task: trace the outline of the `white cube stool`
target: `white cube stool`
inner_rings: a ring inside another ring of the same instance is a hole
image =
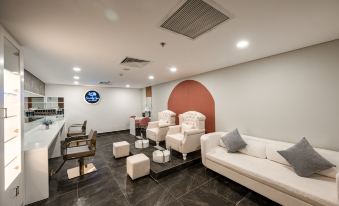
[[[160,151],[162,150],[157,150],[153,152],[153,161],[159,163],[165,163],[169,161],[170,159],[170,151],[168,150]]]
[[[130,144],[126,141],[123,141],[119,142],[114,142],[113,145],[113,154],[115,158],[118,158],[128,156],[130,153]]]
[[[140,148],[138,149],[143,148],[148,148],[149,146],[149,140],[138,140],[136,141],[135,142],[135,148]]]
[[[132,180],[148,175],[150,172],[150,159],[145,155],[141,153],[142,154],[138,154],[131,156],[127,157],[127,173],[131,178]]]

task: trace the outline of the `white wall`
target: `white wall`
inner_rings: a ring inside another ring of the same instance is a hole
[[[245,134],[292,142],[296,142],[305,135],[313,145],[339,151],[339,40],[334,41],[282,54],[198,75],[187,79],[197,80],[206,86],[213,96],[216,104],[216,130],[220,131],[238,128]],[[167,102],[171,91],[181,80],[153,86],[153,113],[156,117],[157,112],[167,108]]]
[[[66,125],[77,123],[81,123],[85,120],[88,120],[88,125],[87,129],[88,131],[92,128],[97,130],[99,132],[106,132],[129,129],[129,116],[134,114],[141,115],[142,108],[141,107],[141,89],[108,88],[96,87],[73,86],[59,85],[50,85],[46,85],[46,96],[64,97],[65,113]],[[98,91],[101,96],[100,103],[92,105],[85,102],[84,96],[87,91],[92,89]]]

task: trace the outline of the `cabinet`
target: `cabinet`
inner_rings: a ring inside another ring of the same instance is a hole
[[[0,154],[0,190],[1,192],[0,205],[13,206],[18,206],[23,204],[23,173],[22,169],[23,163],[22,140],[23,134],[22,130],[23,126],[23,91],[23,64],[21,51],[19,46],[13,38],[0,26]]]

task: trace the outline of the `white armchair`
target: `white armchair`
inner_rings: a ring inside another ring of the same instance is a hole
[[[174,126],[170,126],[166,136],[166,148],[170,148],[175,150],[183,154],[183,158],[185,161],[188,153],[199,150],[200,148],[200,139],[203,134],[205,134],[205,123],[206,117],[202,114],[198,112],[193,111],[189,111],[179,115],[179,125]]]
[[[163,111],[158,113],[158,121],[149,122],[148,125],[146,132],[146,137],[156,142],[156,145],[159,146],[159,142],[165,140],[166,134],[168,130],[169,126],[175,125],[175,118],[176,114],[173,112],[169,110],[165,110]]]

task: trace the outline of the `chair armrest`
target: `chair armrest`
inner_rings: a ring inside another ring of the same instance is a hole
[[[65,138],[65,142],[76,141],[86,139],[88,138],[88,135],[73,135],[75,136],[67,137]]]
[[[148,127],[146,127],[151,129],[152,128],[158,128],[159,126],[159,121],[151,121],[153,122],[148,122]]]
[[[164,123],[160,125],[159,123],[159,127],[161,128],[165,128],[166,127],[173,126],[173,124],[169,123]]]
[[[184,132],[184,136],[182,142],[182,152],[185,153],[189,153],[195,151],[200,150],[201,146],[200,140],[201,136],[205,133],[205,130],[197,129],[192,129]]]
[[[173,126],[169,126],[169,130],[168,130],[167,134],[171,134],[180,133],[181,131],[181,126],[180,125],[177,125]]]
[[[78,127],[78,126],[82,127],[84,125],[82,124],[71,124],[70,127]]]
[[[68,128],[68,133],[72,132],[71,131],[71,128],[80,128],[83,126],[81,125],[82,126],[78,125],[80,126],[76,125],[70,125]]]
[[[67,142],[67,146],[65,147],[69,148],[76,147],[80,146],[89,145],[91,140],[89,139],[82,139],[84,140],[79,140]],[[72,146],[70,145],[74,144],[77,146]],[[79,144],[81,143],[86,143],[84,144]]]
[[[212,149],[218,146],[219,145],[219,141],[221,137],[225,135],[225,133],[223,132],[215,132],[213,133],[205,134],[201,136],[201,154],[202,162],[205,166],[206,157],[206,153],[208,153]]]
[[[184,134],[185,136],[198,134],[201,133],[205,133],[205,130],[199,129],[191,129],[184,132]]]

